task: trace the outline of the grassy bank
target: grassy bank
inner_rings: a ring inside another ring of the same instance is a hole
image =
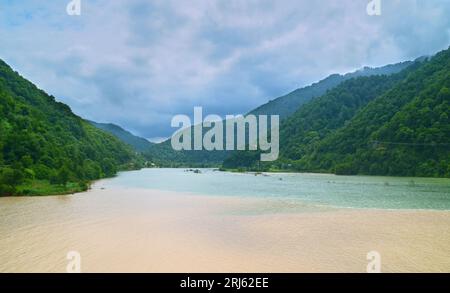
[[[3,178],[0,175],[0,197],[17,196],[44,196],[65,195],[88,191],[93,182],[99,180],[117,176],[117,172],[137,170],[141,169],[141,167],[134,164],[128,164],[126,165],[119,166],[115,172],[108,175],[102,174],[97,178],[75,181],[77,180],[73,175],[69,178],[66,177],[61,180],[54,180],[52,181],[44,179],[38,179],[27,173],[29,177],[27,179],[18,169],[11,169],[7,176]]]
[[[87,191],[89,189],[90,183],[84,183],[69,182],[64,185],[60,185],[50,184],[50,182],[45,180],[32,180],[21,185],[17,187],[17,191],[16,196],[41,196],[64,195]]]

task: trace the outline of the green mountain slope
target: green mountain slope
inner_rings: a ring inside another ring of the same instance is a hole
[[[299,163],[306,168],[319,169],[344,174],[396,175],[407,176],[417,176],[450,177],[450,50],[446,50],[438,54],[389,91],[372,102],[355,116],[346,126],[331,135],[318,144],[316,150],[303,158]]]
[[[149,149],[153,144],[147,140],[141,137],[137,136],[117,125],[113,124],[99,123],[92,121],[87,121],[92,125],[113,135],[120,140],[125,143],[133,147],[137,152],[143,152]]]
[[[68,106],[62,103],[56,102],[54,97],[50,96],[12,70],[6,63],[0,60],[0,195],[23,194],[43,194],[76,191],[85,189],[88,181],[108,176],[113,176],[119,168],[131,167],[138,161],[131,148],[127,146],[111,135],[99,130],[74,114]]]
[[[283,121],[280,127],[280,158],[276,163],[264,164],[265,166],[270,165],[279,168],[283,168],[283,165],[292,165],[294,161],[301,159],[305,155],[312,151],[316,144],[332,132],[344,126],[346,122],[352,118],[358,110],[365,106],[371,101],[388,90],[396,83],[406,76],[407,72],[411,71],[415,66],[411,66],[410,70],[399,73],[389,76],[385,75],[355,78],[344,82],[324,95],[313,100],[305,104],[295,113],[289,118]],[[258,152],[241,152],[225,160],[224,167],[228,168],[261,166],[258,164],[259,158]]]
[[[277,162],[266,164],[258,163],[258,152],[243,152],[232,156],[224,162],[224,167],[231,168],[267,169],[271,168],[321,172],[334,172],[340,174],[355,174],[448,177],[450,172],[450,123],[448,119],[449,111],[449,49],[438,54],[429,61],[422,59],[400,73],[389,76],[366,77],[349,80],[323,96],[315,99],[306,104],[291,117],[282,123],[280,137],[281,157]]]
[[[251,111],[249,114],[260,115],[280,115],[281,120],[287,118],[293,114],[304,104],[316,97],[322,96],[329,90],[334,88],[343,82],[350,79],[360,77],[378,75],[389,75],[397,73],[405,69],[414,62],[408,61],[376,68],[365,67],[357,71],[343,75],[334,74],[318,82],[306,87],[298,89],[286,95],[273,100],[266,104],[261,106],[256,109]]]
[[[408,73],[419,65],[419,64],[405,71],[391,76],[383,75],[379,76],[363,77],[348,80],[326,94],[301,107],[298,111],[284,122],[279,136],[282,143],[280,147],[282,157],[291,160],[298,160],[311,150],[314,144],[345,125],[361,108],[365,107],[368,103],[387,91],[404,78]]]

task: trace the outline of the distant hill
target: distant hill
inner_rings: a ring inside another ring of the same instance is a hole
[[[137,136],[117,125],[109,123],[110,124],[103,123],[99,123],[92,121],[87,121],[92,125],[109,133],[113,135],[119,139],[123,142],[133,147],[136,151],[141,152],[147,151],[153,144],[147,140],[141,137]]]
[[[172,141],[168,140],[158,144],[152,143],[145,139],[134,135],[130,132],[117,125],[113,124],[97,123],[98,122],[88,121],[89,123],[98,128],[111,134],[123,142],[132,147],[136,151],[141,153],[147,161],[154,163],[158,166],[173,167],[219,167],[228,154],[225,151],[220,155],[216,152],[194,151],[183,151],[179,152],[172,149],[171,142]]]
[[[68,106],[56,101],[54,97],[47,94],[12,70],[6,63],[0,60],[0,195],[35,194],[46,194],[71,192],[85,190],[89,181],[115,175],[117,170],[137,167],[139,160],[132,149],[111,135],[93,126],[74,114]]]
[[[439,53],[431,58],[421,58],[399,73],[387,76],[360,77],[346,81],[324,95],[309,101],[281,124],[280,135],[280,157],[278,161],[265,164],[258,162],[258,152],[243,152],[234,154],[223,163],[225,168],[237,168],[267,170],[271,169],[349,174],[438,177],[450,177],[450,49]]]
[[[170,139],[159,144],[154,144],[146,151],[143,154],[146,159],[157,164],[158,166],[171,167],[193,167],[197,168],[206,167],[220,167],[223,161],[228,157],[231,152],[223,151],[208,151],[204,150],[200,151],[176,151],[172,148]]]

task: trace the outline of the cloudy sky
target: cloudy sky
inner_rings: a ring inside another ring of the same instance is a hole
[[[0,57],[27,78],[49,93],[71,106],[75,113],[95,121],[116,123],[145,138],[166,137],[171,135],[170,121],[174,114],[191,114],[194,106],[203,106],[206,113],[222,115],[245,113],[257,106],[293,90],[321,79],[332,73],[344,73],[365,66],[377,66],[411,59],[447,48],[450,44],[450,0],[381,0],[381,16],[369,16],[365,10],[369,0],[175,0],[81,0],[81,16],[68,16],[65,9],[70,0],[0,0]]]

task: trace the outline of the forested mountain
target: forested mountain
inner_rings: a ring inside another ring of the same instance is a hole
[[[154,144],[141,137],[137,136],[117,125],[109,123],[110,124],[104,123],[99,123],[92,121],[87,121],[94,126],[109,133],[113,135],[119,139],[123,142],[133,147],[136,151],[141,152],[145,152]]]
[[[321,81],[312,85],[299,89],[285,96],[276,99],[250,112],[249,114],[258,115],[280,115],[280,119],[287,118],[303,105],[314,98],[321,96],[345,81],[353,78],[365,76],[380,75],[390,75],[401,71],[415,62],[408,61],[376,68],[372,68],[366,67],[354,72],[343,75],[336,74],[332,75]],[[167,166],[189,166],[193,167],[210,166],[218,166],[235,151],[182,151],[178,152],[173,150],[171,147],[170,139],[160,144],[156,144],[150,147],[145,153],[147,159],[156,162],[160,165]]]
[[[329,136],[317,145],[316,149],[299,161],[299,165],[308,168],[319,169],[344,174],[392,175],[450,177],[450,50],[445,50],[437,55],[386,93],[367,105],[364,109],[357,113],[346,126]]]
[[[279,160],[269,164],[259,164],[258,159],[258,152],[243,152],[233,155],[224,162],[224,168],[268,169],[272,168],[297,171],[334,172],[338,174],[355,174],[450,177],[450,122],[449,118],[450,108],[450,49],[438,54],[429,60],[421,59],[400,73],[389,76],[381,76],[365,77],[348,80],[326,94],[307,103],[281,125],[280,142],[281,151]]]
[[[139,162],[133,150],[111,135],[99,130],[74,114],[68,106],[62,103],[56,102],[54,97],[50,96],[12,70],[6,63],[0,60],[0,195],[25,194],[41,194],[70,192],[86,189],[88,181],[114,175],[119,168],[129,168],[136,167]]]
[[[283,157],[292,160],[298,160],[311,150],[311,146],[331,133],[344,126],[346,122],[352,118],[358,111],[380,95],[384,93],[405,77],[408,73],[419,65],[419,63],[411,68],[400,73],[388,76],[386,75],[381,75],[366,77],[360,77],[348,80],[326,94],[313,100],[302,107],[283,124],[280,133],[280,141],[282,141],[280,148]]]
[[[284,96],[278,98],[251,111],[249,114],[260,115],[280,115],[281,120],[287,118],[293,114],[304,104],[316,97],[322,96],[329,90],[334,88],[343,82],[350,79],[364,76],[383,75],[389,75],[400,72],[409,66],[414,62],[408,61],[376,68],[365,67],[357,71],[343,75],[338,74],[334,74],[318,82],[306,87],[298,89]]]

